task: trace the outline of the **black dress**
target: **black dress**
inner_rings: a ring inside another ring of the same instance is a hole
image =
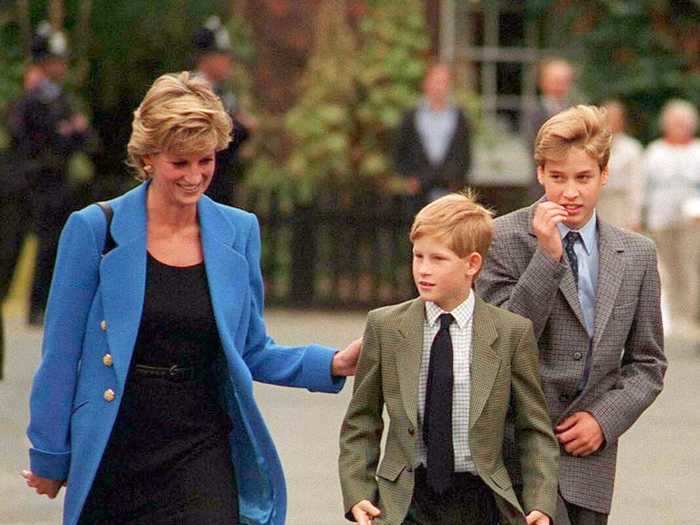
[[[237,488],[228,439],[231,423],[223,408],[217,392],[214,367],[222,366],[222,351],[213,312],[203,263],[187,267],[172,267],[159,262],[149,254],[143,313],[122,403],[109,441],[81,516],[80,524],[197,525],[232,525],[238,523],[238,505]],[[176,377],[152,377],[144,374],[144,370],[163,370],[174,365],[185,368],[194,373]]]

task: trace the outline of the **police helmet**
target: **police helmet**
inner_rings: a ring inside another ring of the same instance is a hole
[[[66,38],[63,32],[54,30],[47,21],[42,21],[39,25],[32,39],[31,46],[31,54],[34,61],[37,62],[51,58],[60,58],[65,59],[68,55],[68,47]]]
[[[232,49],[229,34],[218,16],[211,16],[206,20],[205,24],[196,31],[193,38],[193,44],[196,55],[200,55],[211,53],[231,53]]]

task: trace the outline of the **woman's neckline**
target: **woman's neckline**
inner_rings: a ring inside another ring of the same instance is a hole
[[[158,259],[149,251],[147,251],[148,258],[149,258],[155,262],[160,265],[168,268],[179,269],[192,269],[200,267],[204,264],[203,260],[197,263],[188,265],[174,265],[166,263]]]

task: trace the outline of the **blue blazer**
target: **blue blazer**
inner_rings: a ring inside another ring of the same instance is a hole
[[[47,312],[41,362],[35,376],[30,399],[30,463],[32,471],[42,477],[67,481],[63,523],[70,525],[77,523],[106,446],[118,412],[141,319],[145,288],[147,231],[146,197],[149,184],[145,183],[111,201],[114,212],[111,232],[117,246],[105,256],[101,255],[106,231],[104,214],[95,204],[71,215],[61,236]],[[238,479],[242,523],[257,525],[281,525],[285,522],[286,490],[280,461],[253,395],[252,381],[307,388],[312,391],[339,392],[345,381],[330,376],[333,350],[318,346],[280,347],[267,335],[263,319],[263,283],[260,268],[260,233],[255,215],[216,203],[205,196],[197,204],[206,271],[214,313],[228,368],[221,376],[221,387],[233,425],[230,437],[232,456]],[[104,398],[108,388],[116,393],[113,402]],[[102,358],[111,353],[112,363]]]

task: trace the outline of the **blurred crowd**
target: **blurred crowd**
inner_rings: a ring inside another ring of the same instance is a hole
[[[602,195],[597,211],[602,220],[652,237],[657,245],[662,282],[665,326],[683,332],[696,329],[700,319],[700,141],[696,137],[698,125],[698,110],[692,103],[678,99],[669,100],[658,115],[660,136],[645,147],[627,132],[626,108],[621,100],[610,99],[600,103],[606,108],[613,141],[609,165],[609,182]],[[470,167],[470,125],[459,108],[450,102],[450,72],[446,64],[433,64],[428,69],[423,86],[424,97],[416,108],[408,112],[397,134],[395,168],[405,178],[409,194],[418,199],[417,208],[446,193],[464,186]],[[528,152],[542,124],[552,116],[579,102],[574,95],[575,68],[567,60],[557,57],[543,60],[539,68],[538,82],[540,95],[534,108],[525,118],[523,129]],[[534,201],[544,193],[535,178],[534,167],[530,195]]]
[[[70,177],[70,161],[76,153],[95,154],[100,141],[85,115],[79,111],[64,86],[68,66],[69,50],[64,33],[55,30],[46,22],[42,22],[33,37],[31,47],[31,63],[25,67],[22,95],[9,106],[6,125],[11,139],[10,153],[2,159],[1,171],[0,240],[0,304],[7,298],[23,245],[28,234],[33,233],[37,240],[37,253],[34,263],[27,319],[29,325],[42,327],[60,234],[64,224],[71,212],[87,204]],[[237,151],[257,126],[255,119],[241,110],[233,93],[225,87],[232,72],[233,56],[228,33],[218,17],[212,16],[193,35],[192,49],[195,72],[210,82],[234,122],[234,137],[226,149],[217,153],[215,177],[207,192],[212,199],[227,203],[233,202],[233,177],[237,167]],[[2,374],[4,344],[2,314],[0,309],[0,379]]]
[[[85,115],[78,111],[63,86],[68,66],[68,46],[63,34],[44,23],[38,28],[32,43],[32,62],[25,67],[23,94],[11,104],[5,119],[11,138],[11,151],[3,163],[0,215],[0,300],[6,299],[24,240],[31,231],[38,242],[27,320],[30,325],[42,325],[60,230],[71,211],[85,204],[76,199],[68,175],[70,159],[75,152],[93,153],[100,141]],[[685,100],[669,100],[658,117],[660,136],[645,147],[626,131],[626,110],[621,100],[604,100],[614,138],[609,166],[609,182],[597,211],[603,220],[651,236],[657,244],[662,276],[666,323],[680,330],[700,320],[700,141],[697,137],[698,109]],[[452,98],[452,76],[449,64],[433,63],[428,66],[419,103],[405,114],[395,133],[394,169],[404,183],[408,210],[413,213],[430,200],[468,185],[475,126]],[[235,94],[225,87],[235,65],[229,35],[217,17],[210,18],[193,36],[194,69],[210,81],[234,121],[234,137],[230,147],[217,155],[217,170],[208,194],[217,201],[232,203],[238,148],[256,130],[256,119],[240,109]],[[574,95],[575,67],[563,58],[551,58],[541,62],[538,75],[539,97],[520,127],[529,152],[539,128],[548,118],[579,101]],[[534,177],[534,164],[530,193],[533,200],[543,194]]]

